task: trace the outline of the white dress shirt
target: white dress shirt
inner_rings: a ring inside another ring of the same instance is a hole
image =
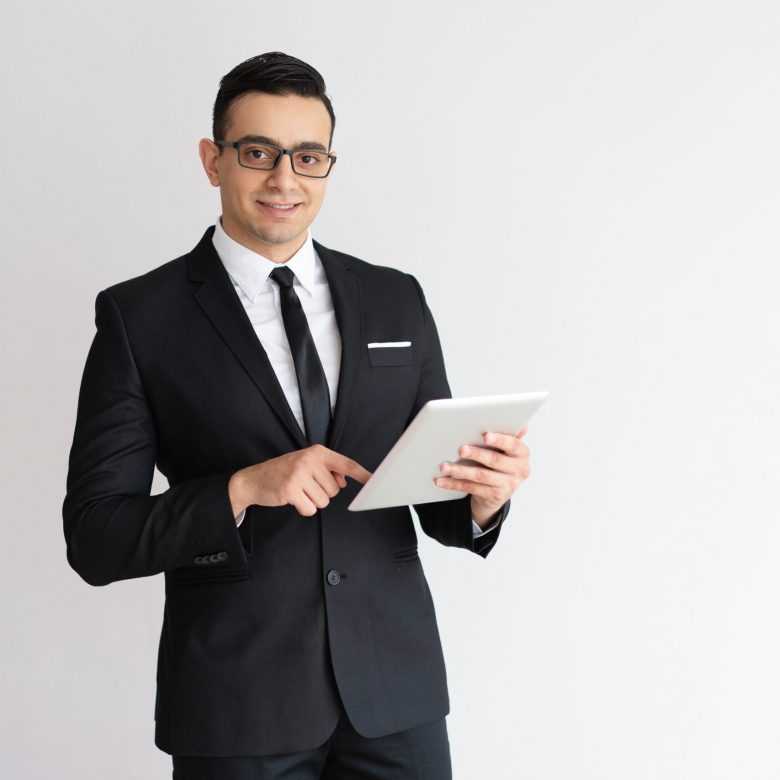
[[[279,286],[268,277],[279,264],[245,247],[226,234],[218,218],[212,240],[216,251],[228,273],[238,296],[270,361],[291,409],[303,432],[305,428],[299,390],[294,364],[282,317]],[[301,303],[327,380],[331,403],[331,413],[335,413],[335,408],[341,358],[341,341],[326,275],[320,259],[314,248],[309,231],[303,244],[285,264],[294,274],[293,288]],[[472,518],[474,538],[495,528],[498,522],[483,531]],[[245,509],[236,518],[237,527],[244,520]]]

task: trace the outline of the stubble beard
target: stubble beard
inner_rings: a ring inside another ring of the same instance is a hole
[[[277,224],[279,225],[261,226],[257,226],[253,227],[253,234],[256,239],[262,242],[270,244],[284,244],[291,241],[301,234],[301,230],[299,226]]]

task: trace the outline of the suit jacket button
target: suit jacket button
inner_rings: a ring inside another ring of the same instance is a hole
[[[335,586],[340,582],[341,576],[339,572],[335,570],[330,570],[327,574],[327,579],[328,583]]]
[[[218,554],[211,554],[209,557],[209,561],[213,563],[215,563],[219,561],[220,560],[218,556]]]
[[[219,561],[223,561],[228,559],[228,553],[223,551],[216,554]]]

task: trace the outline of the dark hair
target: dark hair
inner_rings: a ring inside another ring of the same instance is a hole
[[[279,95],[293,95],[318,98],[323,102],[331,118],[330,148],[335,127],[335,115],[321,74],[311,66],[301,60],[278,51],[274,51],[255,56],[239,64],[221,79],[213,110],[213,139],[222,141],[227,127],[231,105],[244,94],[258,92]]]

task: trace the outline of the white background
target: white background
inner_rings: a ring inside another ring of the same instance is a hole
[[[519,489],[498,544],[486,560],[420,536],[422,559],[437,607],[450,684],[449,730],[456,780],[716,780],[779,777],[780,688],[778,434],[778,227],[780,14],[776,2],[598,1],[351,3],[167,2],[3,2],[0,22],[2,199],[0,314],[2,318],[2,704],[0,775],[12,779],[127,780],[170,777],[170,758],[153,745],[156,657],[163,603],[163,576],[90,588],[66,564],[61,512],[79,381],[93,332],[96,292],[187,252],[219,213],[218,193],[207,184],[195,146],[206,135],[219,78],[244,58],[276,48],[309,61],[324,75],[337,117],[334,147],[340,157],[312,235],[327,246],[414,273],[423,285],[440,331],[454,396],[547,389],[551,397],[529,426],[532,475]],[[168,487],[157,474],[154,493]]]

